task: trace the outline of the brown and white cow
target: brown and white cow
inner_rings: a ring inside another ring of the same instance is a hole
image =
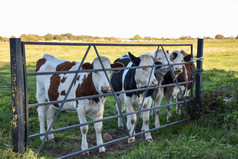
[[[182,100],[182,96],[179,89],[177,85],[175,86],[174,86],[162,88],[161,87],[159,92],[154,99],[155,103],[156,106],[160,106],[162,98],[163,98],[164,94],[166,99],[167,104],[172,104],[172,98],[175,98],[177,102]],[[173,65],[172,68],[174,72],[176,78],[178,82],[184,82],[189,81],[192,79],[191,74],[191,64],[186,64],[184,65]],[[191,55],[189,55],[182,50],[180,51],[173,51],[169,56],[169,58],[172,63],[176,63],[189,62],[191,61]],[[195,81],[195,77],[193,77],[193,83],[186,84],[180,85],[180,87],[184,96],[189,96],[189,92],[191,89]],[[173,76],[171,71],[170,71],[165,74],[162,84],[162,85],[175,83],[175,81],[174,76]],[[160,127],[159,114],[159,109],[155,110],[155,127]],[[171,110],[172,106],[170,106],[166,108],[168,108],[167,121],[168,122],[171,116]],[[182,105],[181,104],[178,106],[177,104],[176,108],[176,112],[180,115],[181,111],[178,107]],[[194,63],[193,65],[193,71],[195,68]]]
[[[39,103],[51,101],[63,100],[75,75],[76,74],[54,74],[52,75],[48,75],[36,76],[37,82],[37,94],[36,96]],[[101,94],[110,92],[111,89],[106,77],[105,73],[102,71],[94,72],[89,72],[79,73],[68,96],[68,99],[93,95]],[[61,110],[72,111],[77,111],[78,116],[80,123],[86,123],[86,115],[95,120],[102,119],[104,110],[104,104],[106,97],[98,97],[100,98],[95,98],[66,102]],[[66,71],[73,71],[78,69],[80,62],[73,62],[60,59],[48,54],[46,54],[36,62],[36,72]],[[45,133],[45,117],[47,120],[47,125],[48,129],[53,120],[55,109],[59,108],[60,104],[53,104],[45,106],[39,106],[37,109],[40,122],[40,133]],[[101,69],[102,67],[100,63],[98,58],[95,58],[92,63],[83,63],[81,70],[92,69]],[[107,57],[100,56],[103,64],[105,68],[110,68],[125,67],[122,63],[117,62],[112,65],[110,61]],[[88,125],[80,127],[82,135],[82,141],[81,146],[82,150],[87,149],[88,145],[86,137],[88,129]],[[101,133],[102,129],[102,122],[98,122],[94,124],[94,126],[96,131],[97,145],[103,144]],[[48,140],[54,139],[53,133],[48,135]],[[98,152],[105,152],[105,147],[100,147]],[[108,77],[111,71],[107,71]],[[41,140],[43,140],[45,136],[41,136]],[[119,71],[113,71],[116,72],[121,72]]]

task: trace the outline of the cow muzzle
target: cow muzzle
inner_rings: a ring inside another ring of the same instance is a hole
[[[175,66],[174,68],[174,72],[178,73],[182,73],[183,69],[182,71],[182,68],[178,67]]]
[[[101,91],[104,93],[109,93],[111,91],[111,87],[107,85],[105,85],[101,87]]]
[[[157,80],[153,80],[150,85],[151,86],[157,86],[158,85],[158,81]]]

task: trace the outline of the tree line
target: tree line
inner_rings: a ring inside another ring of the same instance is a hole
[[[72,33],[60,34],[52,34],[48,33],[47,35],[41,36],[34,34],[23,34],[18,38],[21,38],[22,41],[81,41],[85,42],[100,41],[119,41],[123,40],[121,38],[109,37],[100,37],[96,36],[80,35],[81,36],[70,34]],[[147,36],[144,37],[144,38],[137,34],[133,37],[126,40],[144,40],[149,41],[168,40],[175,40],[172,38],[158,38]],[[238,39],[238,35],[235,37],[225,37],[221,34],[217,34],[214,38],[210,37],[204,37],[204,39]],[[176,39],[185,40],[190,40],[197,39],[190,36],[182,36]],[[0,42],[8,42],[9,40],[9,38],[4,37],[0,36]],[[15,38],[15,36],[10,37],[13,38]]]

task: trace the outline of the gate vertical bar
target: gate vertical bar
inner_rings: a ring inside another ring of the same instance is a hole
[[[201,100],[202,83],[202,65],[203,49],[204,39],[198,39],[197,50],[197,68],[198,74],[196,76],[196,93],[195,100],[196,110],[196,114],[195,118],[197,118],[197,120],[200,116]]]
[[[22,59],[23,63],[23,72],[24,94],[25,111],[25,134],[24,132],[25,136],[25,151],[28,151],[29,141],[29,137],[28,139],[29,133],[29,109],[28,104],[29,106],[28,102],[29,104],[28,97],[28,84],[27,75],[26,60],[25,49],[25,45],[23,44],[21,44],[21,50],[23,61]]]
[[[12,101],[12,133],[13,151],[16,152],[20,153],[24,153],[24,127],[23,102],[23,98],[22,77],[22,64],[21,43],[21,39],[19,38],[11,38],[10,41],[10,46],[11,66],[11,81]]]

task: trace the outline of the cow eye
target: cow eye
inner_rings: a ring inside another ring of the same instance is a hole
[[[96,71],[95,70],[95,74],[98,74],[100,72]]]
[[[160,60],[162,60],[162,58],[157,59]]]

